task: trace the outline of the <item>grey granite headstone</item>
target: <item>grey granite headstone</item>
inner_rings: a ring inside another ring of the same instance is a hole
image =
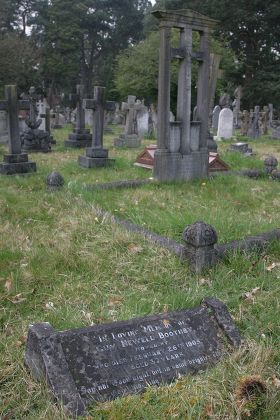
[[[220,111],[219,119],[217,137],[220,138],[228,139],[232,137],[233,135],[233,112],[228,108],[223,108],[221,112]]]
[[[216,105],[213,111],[212,118],[212,128],[214,132],[214,134],[216,134],[218,129],[218,125],[219,117],[221,110],[220,106],[218,105]]]
[[[170,382],[184,374],[198,372],[215,363],[228,352],[226,342],[238,347],[241,343],[240,333],[234,324],[225,304],[214,298],[206,298],[200,306],[190,310],[184,310],[125,321],[93,326],[81,329],[57,332],[47,323],[33,325],[29,329],[25,358],[26,363],[34,377],[39,380],[47,380],[56,399],[63,403],[66,410],[73,415],[86,414],[86,408],[89,403],[96,401],[106,401],[127,395],[141,392],[149,385],[159,385]]]

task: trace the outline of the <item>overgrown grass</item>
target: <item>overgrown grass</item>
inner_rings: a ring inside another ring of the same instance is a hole
[[[1,333],[0,414],[3,418],[20,419],[65,419],[62,410],[55,405],[46,386],[33,381],[23,363],[25,337],[30,323],[48,321],[58,330],[72,328],[196,306],[206,296],[215,296],[226,303],[246,342],[245,348],[231,354],[216,366],[195,377],[188,376],[170,385],[157,388],[152,387],[142,394],[92,406],[89,411],[93,419],[208,419],[244,419],[250,414],[252,419],[280,419],[280,398],[277,378],[280,380],[279,265],[269,271],[273,262],[280,262],[280,245],[274,242],[263,255],[236,255],[200,276],[195,275],[175,256],[166,250],[151,244],[140,236],[129,233],[97,216],[94,209],[99,206],[123,218],[131,220],[152,230],[179,240],[185,225],[201,218],[215,227],[222,242],[279,227],[280,184],[269,180],[258,180],[229,176],[219,176],[210,180],[172,185],[150,185],[135,189],[87,192],[82,185],[122,179],[148,178],[152,172],[132,166],[138,151],[112,149],[113,136],[105,136],[105,143],[110,149],[110,156],[117,158],[115,167],[88,171],[77,166],[77,156],[84,151],[66,150],[62,144],[68,132],[64,129],[54,133],[59,143],[49,155],[40,154],[29,156],[38,164],[38,173],[22,177],[0,177],[0,291]],[[221,155],[233,168],[262,166],[261,158],[267,153],[279,154],[280,148],[277,142],[266,139],[250,142],[257,155],[252,158],[245,158],[235,153],[226,152],[229,143],[224,142],[220,145]],[[239,382],[244,377],[258,374],[267,384],[267,393],[260,404],[241,407],[236,397]],[[45,176],[52,169],[61,171],[66,181],[65,189],[56,193],[46,193],[45,188]],[[258,291],[252,300],[246,301],[243,294],[258,287]]]

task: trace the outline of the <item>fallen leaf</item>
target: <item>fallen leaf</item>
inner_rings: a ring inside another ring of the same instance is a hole
[[[133,254],[135,254],[139,253],[143,251],[143,248],[140,246],[138,246],[134,244],[130,244],[128,247],[128,251]]]
[[[275,262],[270,265],[266,267],[266,269],[269,273],[270,272],[275,268],[280,266],[280,263],[275,263]]]
[[[20,347],[25,344],[27,340],[27,336],[23,335],[23,337],[22,335],[16,343],[16,346],[19,347]]]
[[[199,285],[203,286],[207,285],[209,287],[213,286],[212,285],[212,283],[210,279],[208,278],[202,278],[200,279],[199,280]]]
[[[14,297],[11,301],[13,304],[18,304],[23,302],[27,299],[22,297],[22,293],[20,293],[15,296]]]
[[[243,298],[244,298],[246,302],[251,303],[255,302],[254,301],[254,296],[260,291],[260,287],[255,287],[257,288],[254,288],[249,292],[244,293]]]
[[[280,389],[280,379],[279,379],[274,375],[272,379],[272,382],[274,386],[278,389]]]
[[[55,310],[53,302],[47,302],[45,305],[46,309],[51,310]]]
[[[165,327],[168,328],[170,325],[170,321],[167,319],[163,319],[163,321],[162,321]]]
[[[165,304],[163,308],[163,312],[169,312],[169,305],[167,304]]]
[[[108,306],[113,307],[111,306],[120,305],[122,303],[123,299],[122,297],[112,297],[114,298],[110,298],[108,302]]]
[[[7,279],[4,286],[6,290],[8,293],[12,290],[13,284],[13,279],[11,277],[7,278]]]

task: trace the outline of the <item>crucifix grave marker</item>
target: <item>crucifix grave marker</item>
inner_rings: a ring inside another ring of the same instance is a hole
[[[83,105],[85,109],[91,109],[93,112],[93,126],[92,143],[91,147],[86,149],[86,156],[79,156],[78,161],[79,165],[86,168],[98,167],[105,166],[114,162],[114,160],[108,158],[108,150],[103,148],[103,140],[104,118],[104,114],[105,110],[115,111],[115,102],[105,100],[105,87],[94,86],[94,99],[84,99]]]
[[[83,101],[85,97],[85,89],[84,85],[76,85],[76,95],[74,96],[76,100],[76,126],[72,134],[70,134],[68,139],[64,143],[66,147],[78,148],[87,147],[91,147],[92,137],[90,133],[90,130],[85,128],[85,111],[83,107]]]
[[[23,100],[18,101],[17,96],[17,90],[15,85],[7,85],[5,88],[5,100],[0,100],[0,110],[8,112],[8,128],[9,142],[8,140],[9,153],[4,155],[4,162],[0,166],[0,174],[10,175],[19,174],[36,171],[36,162],[28,162],[28,155],[21,152],[21,143],[19,131],[18,112],[20,110],[29,110],[30,106],[29,101]]]
[[[126,113],[126,119],[125,132],[116,139],[114,141],[114,145],[117,147],[127,147],[132,148],[141,146],[141,139],[138,133],[137,126],[137,113],[145,108],[144,104],[139,100],[136,101],[136,96],[130,95],[129,94],[127,102],[122,102],[122,111]]]

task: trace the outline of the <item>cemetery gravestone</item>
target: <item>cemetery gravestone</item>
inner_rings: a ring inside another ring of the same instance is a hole
[[[158,124],[157,147],[154,160],[154,177],[160,181],[180,181],[208,177],[208,126],[209,104],[209,69],[210,65],[209,42],[209,34],[217,22],[199,13],[187,9],[185,10],[158,10],[151,13],[160,21],[160,48],[158,94]],[[177,104],[176,117],[178,121],[170,122],[171,58],[179,60]],[[198,60],[197,106],[196,121],[191,121],[191,95],[192,73],[192,60]],[[180,38],[178,48],[171,48],[171,36],[172,28],[180,29]],[[198,31],[200,40],[198,53],[192,50],[193,31]]]
[[[39,113],[36,102],[37,98],[34,87],[31,87],[29,91],[29,104],[30,102],[29,113],[26,119],[25,117],[25,122],[28,128],[21,134],[22,151],[27,153],[30,152],[42,152],[46,153],[51,151],[51,143],[50,134],[46,131],[39,129],[41,124],[42,120],[38,118]]]
[[[127,103],[122,103],[122,111],[126,113],[126,119],[125,132],[119,136],[119,138],[114,139],[114,147],[122,147],[135,148],[140,147],[141,143],[141,139],[137,131],[137,113],[145,107],[140,100],[136,101],[136,97],[129,94]]]
[[[149,115],[148,108],[144,106],[143,107],[137,114],[137,130],[138,134],[142,139],[149,131]]]
[[[268,131],[269,119],[269,108],[266,106],[264,106],[262,111],[259,114],[259,122],[258,120],[259,127],[259,131],[261,136],[263,135],[267,135]]]
[[[248,132],[248,136],[254,139],[254,138],[258,138],[260,136],[259,123],[259,116],[260,108],[259,106],[255,106],[254,111],[251,110],[250,113],[250,126]]]
[[[108,158],[108,150],[103,148],[103,138],[104,116],[104,111],[109,110],[113,111],[115,108],[115,102],[109,101],[105,102],[105,88],[97,86],[94,89],[94,99],[84,99],[83,105],[85,109],[91,109],[93,112],[93,123],[92,146],[86,149],[86,156],[79,156],[78,161],[79,165],[86,168],[99,167],[105,166],[110,164],[114,162],[114,160]]]
[[[2,143],[4,144],[8,142],[8,128],[6,112],[4,111],[0,111],[0,143]]]
[[[218,125],[219,117],[221,110],[220,106],[218,105],[216,105],[213,111],[212,120],[212,127],[214,134],[216,134],[218,129]]]
[[[250,122],[250,115],[248,111],[246,110],[244,110],[241,115],[241,135],[246,136],[247,136],[249,128]]]
[[[233,112],[228,108],[224,108],[220,113],[219,117],[218,128],[217,137],[220,138],[228,139],[232,137],[233,135]]]
[[[206,298],[202,305],[190,310],[185,310],[119,322],[110,323],[71,331],[57,332],[47,323],[32,325],[29,330],[25,357],[25,361],[34,377],[39,380],[47,379],[53,393],[69,413],[76,415],[85,415],[87,405],[94,401],[107,401],[130,394],[142,392],[147,385],[159,385],[170,382],[183,374],[196,373],[215,363],[225,355],[227,350],[226,341],[233,346],[240,346],[241,337],[225,305],[215,298]]]
[[[273,104],[268,104],[269,112],[269,128],[273,127],[272,126],[273,118]]]
[[[0,111],[6,111],[8,116],[8,120],[9,154],[4,154],[4,162],[0,166],[0,174],[10,175],[17,174],[21,174],[29,172],[36,172],[36,162],[28,162],[28,156],[26,153],[22,153],[21,148],[21,143],[19,131],[19,126],[18,115],[19,109],[30,109],[29,101],[17,101],[17,90],[15,85],[7,85],[5,88],[5,100],[0,100]]]
[[[91,146],[92,137],[90,133],[90,130],[85,128],[85,111],[83,107],[83,100],[85,96],[85,89],[83,85],[76,85],[76,93],[75,97],[76,101],[76,125],[73,133],[69,134],[69,138],[64,143],[65,147],[78,148],[83,148]]]

